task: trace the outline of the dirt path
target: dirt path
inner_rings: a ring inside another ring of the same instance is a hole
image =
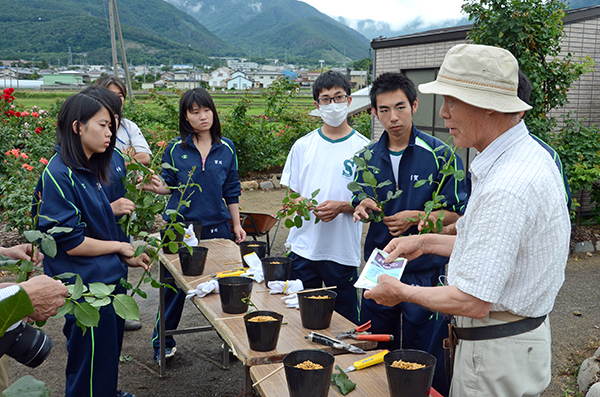
[[[221,340],[215,332],[180,335],[176,337],[178,350],[176,356],[169,362],[167,377],[159,378],[157,365],[153,362],[150,341],[158,303],[158,291],[146,285],[143,289],[149,294],[147,299],[137,299],[143,326],[141,330],[125,334],[122,354],[124,359],[120,366],[119,387],[140,397],[155,396],[239,396],[242,390],[243,367],[232,355],[230,370],[221,369],[222,356]],[[600,301],[600,292],[597,283],[600,278],[600,254],[595,254],[590,257],[585,255],[579,258],[571,257],[567,267],[565,283],[557,299],[554,311],[550,316],[553,330],[553,382],[543,396],[548,397],[564,396],[568,377],[565,371],[574,359],[580,360],[591,355],[600,343],[600,319],[598,315],[598,305]],[[28,373],[46,383],[57,397],[64,393],[64,372],[66,361],[66,343],[62,331],[63,320],[50,320],[44,329],[55,343],[51,356],[39,367],[32,370],[11,360],[11,382]],[[285,193],[285,189],[276,189],[269,191],[252,191],[243,193],[240,204],[244,211],[275,213]],[[185,307],[180,327],[209,325],[192,304],[188,303]],[[284,253],[283,245],[287,236],[287,228],[280,227],[274,240],[272,255],[280,255]],[[140,271],[130,271],[130,281],[137,281],[140,276]],[[273,227],[271,237],[276,233]],[[153,272],[157,277],[157,268]]]

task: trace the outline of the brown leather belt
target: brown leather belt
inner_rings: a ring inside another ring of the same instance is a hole
[[[518,335],[524,333],[531,331],[537,328],[543,323],[546,318],[546,315],[533,318],[528,317],[522,318],[515,321],[499,324],[487,326],[466,328],[452,327],[452,330],[456,338],[464,340],[482,340],[495,339]],[[500,312],[504,314],[508,312]],[[490,317],[493,318],[491,314],[490,312]]]

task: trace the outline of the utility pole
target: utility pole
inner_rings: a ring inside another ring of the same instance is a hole
[[[126,83],[130,101],[131,102],[133,98],[133,94],[130,77],[128,69],[123,38],[117,9],[116,0],[112,0],[113,2],[114,11],[116,24],[116,28],[119,38],[121,53],[123,69],[124,69]]]
[[[117,56],[116,43],[115,34],[113,4],[112,0],[108,0],[109,6],[109,12],[110,26],[111,36],[110,34],[112,52],[113,70],[113,76],[118,77],[118,65]]]

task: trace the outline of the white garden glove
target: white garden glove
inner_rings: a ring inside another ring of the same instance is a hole
[[[190,299],[194,296],[197,296],[201,298],[204,297],[210,293],[219,293],[219,285],[217,280],[210,280],[210,281],[198,284],[197,288],[195,290],[191,290],[187,292],[186,299]]]
[[[196,236],[194,231],[193,224],[190,224],[185,230],[184,237],[183,241],[189,246],[193,247],[198,245],[198,240]]]
[[[296,293],[288,295],[287,295],[282,298],[281,298],[288,308],[294,308],[299,309],[298,298]]]
[[[269,294],[278,294],[282,293],[287,294],[291,294],[295,293],[304,289],[302,281],[299,279],[295,280],[283,281],[268,281],[268,287],[270,290]]]
[[[254,252],[244,255],[243,259],[250,268],[243,274],[241,276],[249,277],[253,279],[258,283],[262,282],[264,280],[264,276],[262,267],[262,263],[260,259],[256,253]]]

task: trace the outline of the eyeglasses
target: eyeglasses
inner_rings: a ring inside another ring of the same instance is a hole
[[[332,101],[335,103],[346,103],[348,100],[349,96],[347,95],[337,95],[332,98],[326,97],[318,98],[316,102],[320,105],[327,105],[331,103]]]

